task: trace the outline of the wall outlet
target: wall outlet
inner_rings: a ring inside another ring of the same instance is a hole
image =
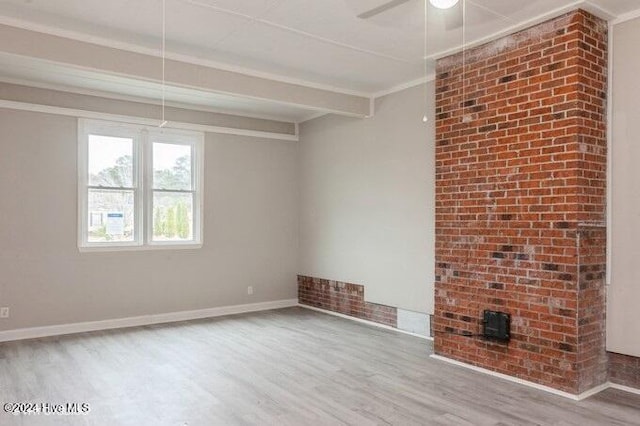
[[[10,316],[10,308],[8,307],[0,307],[0,318],[9,318]]]
[[[247,289],[247,294],[249,295],[253,295],[253,288],[252,286],[248,286]]]

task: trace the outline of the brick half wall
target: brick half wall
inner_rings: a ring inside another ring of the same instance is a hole
[[[614,353],[609,353],[609,382],[633,388],[640,389],[640,358],[631,356]]]
[[[298,275],[298,289],[299,303],[363,319],[397,328],[397,308],[365,301],[364,297],[365,289],[363,285]]]

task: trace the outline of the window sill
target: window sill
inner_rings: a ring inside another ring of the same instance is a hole
[[[203,243],[186,243],[184,244],[163,244],[141,245],[106,246],[78,246],[79,253],[104,252],[148,251],[169,250],[196,250],[203,247]]]

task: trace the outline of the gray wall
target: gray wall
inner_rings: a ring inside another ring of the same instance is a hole
[[[0,330],[97,320],[296,298],[297,224],[297,143],[234,136],[207,134],[205,146],[204,247],[200,250],[79,253],[77,246],[77,120],[69,117],[0,109],[0,304],[11,308],[11,319],[0,321]],[[247,296],[248,285],[254,286],[254,296]]]
[[[638,265],[640,258],[640,173],[637,168],[640,161],[640,57],[637,50],[640,43],[640,19],[635,19],[615,26],[613,34],[613,105],[611,153],[611,204],[610,208],[611,232],[611,279],[608,295],[607,328],[607,350],[640,357],[640,269]]]
[[[377,99],[375,117],[364,120],[329,115],[304,123],[300,131],[300,274],[363,284],[366,300],[424,313],[433,313],[434,245],[434,111],[433,102],[435,98],[433,83],[428,84],[430,121],[426,124],[421,121],[426,107],[424,85]]]

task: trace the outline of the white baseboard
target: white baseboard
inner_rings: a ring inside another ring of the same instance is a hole
[[[307,309],[323,313],[358,322],[377,327],[420,338],[431,341],[434,339],[429,336],[418,334],[410,332],[386,325],[363,319],[332,311],[319,308],[303,304],[298,304],[298,306]]]
[[[505,380],[540,390],[576,401],[581,401],[599,393],[607,389],[612,388],[634,393],[640,394],[640,390],[607,382],[597,386],[589,390],[577,395],[562,391],[536,383],[507,375],[483,368],[441,356],[432,354],[431,358],[458,366]]]
[[[609,387],[613,389],[621,390],[626,392],[640,395],[640,389],[627,386],[614,383],[609,383]]]
[[[580,401],[595,395],[611,387],[611,382],[607,382],[586,391],[578,395],[576,400]]]
[[[166,313],[123,318],[48,326],[0,331],[0,342],[20,340],[77,333],[148,325],[208,318],[289,307],[298,306],[298,299],[286,299],[273,301],[239,305],[209,308],[197,310],[172,312]]]
[[[365,324],[428,340],[434,340],[431,337],[409,332],[382,324],[298,303],[298,299],[286,299],[274,301],[210,308],[198,310],[182,311],[159,314],[95,321],[0,331],[0,342],[4,342],[96,331],[177,322],[276,309],[298,306],[307,309]],[[607,382],[581,394],[576,395],[549,387],[489,370],[437,355],[431,354],[431,358],[496,377],[577,401],[585,399],[609,388],[616,389],[640,395],[640,389]]]

